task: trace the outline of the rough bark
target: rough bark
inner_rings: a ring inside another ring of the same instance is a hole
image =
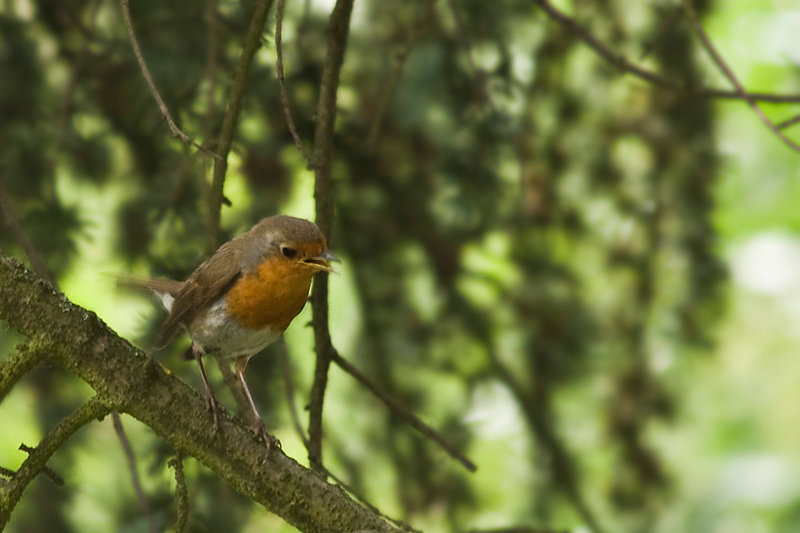
[[[261,504],[300,530],[310,532],[399,531],[376,514],[349,498],[342,489],[325,481],[321,476],[303,467],[274,447],[269,454],[246,425],[222,412],[218,434],[214,435],[202,395],[186,385],[164,367],[120,337],[92,312],[71,303],[65,296],[14,260],[0,253],[0,317],[24,335],[53,347],[46,357],[62,365],[88,383],[110,406],[139,420],[179,450],[194,457],[247,497]]]

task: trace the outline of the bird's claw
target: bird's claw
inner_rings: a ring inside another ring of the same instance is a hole
[[[206,410],[211,413],[212,418],[213,432],[215,435],[218,431],[219,427],[219,417],[218,412],[219,408],[219,404],[210,389],[207,389],[205,396]]]
[[[263,441],[267,448],[267,454],[271,451],[274,445],[280,451],[282,448],[280,441],[275,437],[269,434],[266,430],[264,422],[260,418],[251,426],[258,439]]]

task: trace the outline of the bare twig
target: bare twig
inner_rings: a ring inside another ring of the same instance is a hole
[[[216,75],[218,64],[218,32],[217,9],[217,0],[207,0],[206,14],[208,29],[208,36],[205,74],[208,84],[206,95],[206,111],[204,121],[204,144],[212,149],[214,148],[213,135],[213,128],[217,113],[217,103],[216,99],[217,83]],[[208,204],[210,197],[210,186],[208,178],[210,165],[208,159],[203,159],[202,170],[201,188],[204,200]]]
[[[305,447],[307,451],[309,447],[309,441],[302,426],[296,406],[291,366],[288,351],[285,342],[281,342],[279,348],[281,356],[284,375],[285,387],[287,402],[295,431]]]
[[[43,466],[42,473],[47,477],[57,486],[64,486],[64,479],[48,466]],[[18,449],[29,454],[34,452],[37,449],[34,447],[30,447],[23,443],[21,443]]]
[[[111,408],[99,395],[95,395],[92,399],[70,415],[45,436],[37,447],[30,449],[29,455],[8,483],[5,490],[0,492],[0,530],[4,529],[8,522],[11,514],[19,501],[25,489],[40,473],[46,469],[46,464],[49,459],[64,443],[71,436],[79,429],[93,420],[108,414]]]
[[[137,39],[134,32],[129,7],[129,0],[121,0],[122,12],[134,54],[140,67],[141,71],[156,102],[173,135],[183,142],[196,148],[202,152],[219,159],[219,155],[204,147],[198,144],[178,128],[173,119],[165,103],[157,89],[144,59]]]
[[[776,128],[780,129],[784,129],[789,127],[798,123],[800,123],[800,115],[798,115],[790,119],[784,121],[776,125]]]
[[[409,34],[408,38],[402,47],[394,56],[394,67],[388,79],[383,85],[385,87],[372,121],[369,134],[365,143],[365,147],[368,152],[372,152],[375,149],[382,124],[390,101],[401,75],[402,69],[411,50],[420,34],[422,21],[427,9],[431,6],[430,0],[421,0],[412,30]]]
[[[300,48],[302,47],[302,42],[309,23],[310,10],[311,4],[311,0],[304,0],[303,14],[297,31],[296,42],[297,47]]]
[[[9,360],[0,363],[0,404],[16,383],[46,357],[49,347],[48,345],[40,343],[32,338],[28,343],[20,345],[16,354]]]
[[[766,116],[756,103],[752,95],[748,93],[718,52],[706,33],[689,0],[683,0],[684,9],[691,22],[695,32],[714,63],[735,88],[738,95],[748,103],[748,104],[770,130],[787,145],[796,151],[800,152],[800,147],[782,133]]]
[[[326,60],[321,79],[314,142],[314,153],[312,164],[315,171],[315,201],[316,221],[325,236],[330,240],[335,216],[333,191],[332,170],[337,91],[347,40],[353,4],[353,0],[337,0],[329,20]],[[309,402],[309,462],[318,472],[322,469],[322,412],[331,356],[334,352],[329,331],[328,306],[328,274],[322,273],[317,276],[311,296],[316,359],[315,371]]]
[[[4,186],[2,175],[0,175],[0,209],[3,214],[4,223],[14,238],[22,248],[29,260],[33,269],[41,277],[57,288],[56,280],[46,263],[38,253],[32,242],[30,241],[15,214],[12,202]]]
[[[272,0],[259,0],[255,3],[237,67],[233,77],[231,91],[216,148],[217,157],[214,163],[213,176],[208,198],[208,203],[206,241],[205,255],[210,255],[215,251],[219,244],[221,209],[224,197],[223,190],[227,168],[227,159],[238,123],[253,57],[261,45],[261,39],[268,12],[272,4]]]
[[[374,395],[388,406],[393,413],[423,435],[436,443],[454,459],[460,462],[464,467],[473,472],[477,470],[477,466],[452,445],[447,442],[439,433],[425,423],[399,402],[384,391],[375,383],[364,375],[356,368],[339,354],[334,352],[331,361],[362,384]]]
[[[570,30],[581,40],[590,47],[600,56],[624,73],[628,73],[652,84],[677,92],[690,94],[696,96],[711,98],[750,100],[773,103],[800,103],[800,95],[779,95],[764,93],[748,93],[744,95],[737,91],[729,91],[700,86],[688,86],[674,81],[660,74],[647,70],[632,63],[624,56],[617,53],[593,35],[589,30],[567,15],[556,8],[547,0],[533,0],[552,20]]]
[[[176,482],[176,498],[177,516],[175,528],[175,533],[185,533],[188,524],[189,510],[188,492],[183,467],[183,453],[177,452],[175,457],[168,461],[168,465],[174,469]]]
[[[309,155],[304,146],[297,131],[291,110],[285,82],[285,76],[283,63],[282,42],[282,28],[284,11],[286,0],[278,0],[276,11],[275,43],[277,60],[276,64],[276,68],[280,91],[280,96],[281,102],[289,130],[296,146],[306,164],[306,168],[311,168],[310,163]]]
[[[121,417],[117,411],[113,411],[111,415],[114,430],[120,441],[125,455],[132,482],[138,499],[143,512],[146,518],[151,533],[157,533],[158,529],[146,496],[142,488],[137,469],[135,455],[129,440],[122,424]]]

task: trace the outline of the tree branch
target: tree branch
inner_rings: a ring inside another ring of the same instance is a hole
[[[279,83],[281,102],[289,130],[296,146],[306,164],[307,168],[311,168],[309,156],[297,131],[291,110],[285,83],[285,76],[283,63],[282,42],[282,29],[285,4],[286,0],[278,0],[276,11],[276,27],[275,31],[276,63],[277,76]]]
[[[779,138],[787,145],[796,151],[800,152],[800,147],[781,132],[766,116],[756,103],[752,95],[748,93],[718,52],[706,33],[689,0],[683,0],[683,7],[700,41],[714,63],[735,88],[738,95],[745,100],[765,125]]]
[[[398,531],[374,513],[357,504],[340,489],[329,484],[317,474],[301,466],[275,448],[267,455],[263,443],[256,439],[250,429],[223,410],[217,435],[213,433],[203,397],[159,364],[118,336],[91,312],[73,304],[14,260],[0,253],[0,317],[24,335],[38,336],[55,347],[51,357],[85,381],[115,409],[129,414],[149,427],[179,450],[194,457],[231,484],[234,489],[280,516],[299,530],[309,532],[351,533],[355,531],[372,530],[380,533]]]
[[[223,202],[223,188],[228,165],[227,160],[238,123],[253,57],[261,45],[261,38],[267,15],[273,0],[257,0],[250,18],[250,23],[245,38],[238,65],[233,77],[231,92],[216,148],[216,158],[214,164],[212,183],[209,191],[206,238],[206,256],[211,255],[219,245],[221,206]]]
[[[42,361],[46,358],[48,351],[51,347],[47,343],[43,343],[34,338],[25,343],[17,347],[17,352],[11,359],[0,364],[0,404],[2,402],[15,384],[26,374]]]
[[[219,159],[219,155],[198,144],[177,127],[165,103],[157,89],[141,52],[133,27],[129,9],[129,0],[121,0],[122,12],[134,54],[140,67],[141,71],[156,102],[173,135],[186,144],[190,145],[207,154]]]
[[[114,430],[120,441],[125,455],[128,468],[131,475],[131,480],[149,527],[151,533],[157,533],[158,529],[153,516],[146,496],[142,488],[137,468],[135,455],[129,440],[122,424],[121,418],[118,412],[114,411],[111,413]]]
[[[331,360],[344,371],[349,374],[367,388],[370,392],[387,405],[394,414],[426,437],[437,443],[441,447],[454,459],[458,461],[471,472],[475,472],[478,467],[456,448],[450,444],[437,432],[420,419],[399,402],[384,391],[339,354],[335,350]]]
[[[5,490],[0,493],[0,530],[5,528],[16,505],[19,501],[25,489],[46,466],[47,461],[64,443],[71,436],[79,429],[90,422],[107,414],[111,410],[111,406],[99,395],[95,395],[92,399],[55,427],[52,431],[48,433],[38,446],[30,451],[28,457],[10,480]],[[4,258],[0,258],[0,267],[5,275],[7,266],[11,262]],[[17,265],[16,271],[28,278],[34,278]],[[5,285],[9,280],[4,280],[3,294],[7,293]],[[47,288],[47,292],[54,296],[53,288]]]
[[[647,70],[632,63],[624,56],[617,53],[593,35],[589,30],[567,15],[556,8],[547,0],[534,0],[537,5],[547,14],[550,19],[573,32],[576,36],[591,48],[600,56],[624,73],[628,73],[651,84],[677,92],[690,94],[696,96],[711,98],[750,100],[773,103],[800,103],[800,95],[780,95],[761,93],[751,93],[743,94],[738,91],[728,91],[701,86],[693,87],[674,81],[660,74]]]
[[[188,524],[189,508],[188,492],[183,467],[183,456],[179,451],[175,457],[168,461],[168,465],[174,469],[176,482],[176,496],[177,518],[175,528],[175,533],[184,533]]]
[[[312,164],[315,171],[315,196],[316,223],[330,241],[335,215],[332,176],[333,150],[337,92],[347,39],[353,4],[353,0],[337,0],[329,20],[327,55],[320,85]],[[322,459],[322,411],[330,361],[333,351],[329,328],[328,305],[328,273],[321,273],[316,277],[311,297],[316,359],[315,373],[309,403],[309,460],[312,467],[321,471]]]

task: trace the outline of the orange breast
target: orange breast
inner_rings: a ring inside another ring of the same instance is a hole
[[[268,327],[274,331],[283,331],[303,308],[308,298],[313,273],[279,257],[275,257],[261,263],[257,272],[243,276],[235,283],[226,296],[227,311],[244,327],[251,329],[261,329]]]

